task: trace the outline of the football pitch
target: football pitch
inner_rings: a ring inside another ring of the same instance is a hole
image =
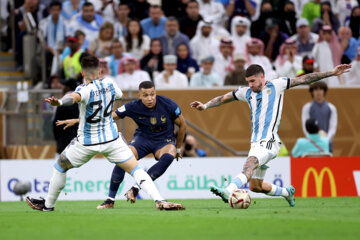
[[[245,210],[232,209],[220,200],[215,199],[207,200],[178,200],[188,208],[184,211],[156,211],[153,201],[141,200],[133,204],[123,201],[116,201],[114,209],[97,210],[96,206],[102,201],[59,201],[54,212],[41,212],[30,209],[25,202],[0,202],[0,239],[48,239],[52,240],[59,239],[134,239],[170,239],[219,239],[223,240],[238,239],[326,239],[360,239],[360,198],[297,198],[295,208],[290,208],[285,200],[279,198],[275,199],[253,199],[250,208]]]

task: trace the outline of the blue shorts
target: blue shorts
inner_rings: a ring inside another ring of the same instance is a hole
[[[158,140],[152,140],[145,138],[141,136],[135,136],[129,143],[129,145],[133,146],[137,151],[138,155],[139,160],[140,159],[148,155],[149,154],[153,154],[155,158],[155,153],[160,149],[169,144],[171,144],[175,146],[175,139],[173,138]]]

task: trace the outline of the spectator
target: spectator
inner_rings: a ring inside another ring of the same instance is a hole
[[[172,17],[169,17],[166,22],[165,30],[166,28],[165,34],[160,37],[160,41],[162,42],[163,49],[163,53],[164,55],[168,55],[168,54],[172,55],[176,54],[176,50],[179,44],[184,43],[188,46],[189,50],[189,38],[185,35],[179,32],[179,24],[176,18]]]
[[[246,48],[246,60],[247,66],[251,65],[252,64],[257,64],[263,67],[263,68],[266,73],[265,77],[267,81],[276,78],[277,75],[273,69],[272,65],[268,58],[263,55],[264,53],[264,45],[262,41],[259,39],[253,38],[247,43]]]
[[[309,24],[307,19],[303,18],[302,18],[297,21],[296,26],[297,34],[293,35],[291,39],[295,40],[298,46],[298,51],[299,55],[303,56],[311,54],[313,48],[319,37],[317,34],[310,32],[310,29]]]
[[[24,17],[27,13],[31,14],[36,24],[37,27],[40,22],[40,21],[48,16],[48,12],[45,6],[45,5],[39,3],[39,0],[25,0],[23,5],[19,8],[15,17],[15,21],[16,21],[18,25],[19,31],[16,38],[16,55],[15,55],[18,68],[19,68],[20,71],[22,69],[23,61],[23,38],[27,33],[28,20]]]
[[[150,45],[150,39],[148,36],[144,35],[139,21],[137,20],[133,19],[129,21],[127,27],[128,31],[125,37],[121,37],[120,40],[126,51],[127,52],[131,54],[138,59],[140,59],[144,56],[149,53]]]
[[[248,84],[245,79],[245,65],[246,61],[245,56],[243,53],[237,53],[235,54],[234,55],[234,70],[228,73],[225,78],[224,85],[230,85],[243,86],[247,86]]]
[[[338,32],[339,39],[343,52],[342,58],[341,61],[342,64],[347,64],[349,63],[356,57],[357,53],[358,43],[356,39],[352,37],[352,33],[350,28],[348,27],[343,26],[339,28],[339,34]]]
[[[117,18],[114,24],[115,38],[119,39],[120,37],[124,37],[127,33],[127,26],[129,19],[130,9],[128,5],[124,3],[121,2],[118,7],[117,16]]]
[[[284,6],[283,11],[280,24],[280,30],[289,36],[291,36],[295,34],[296,32],[296,23],[297,21],[295,7],[294,3],[288,0],[286,0]]]
[[[78,14],[81,10],[82,6],[83,5],[85,1],[83,0],[67,0],[62,3],[62,10],[61,15],[67,23],[69,23],[74,15]]]
[[[352,13],[352,10],[353,8],[358,6],[359,5],[358,1],[354,0],[337,0],[336,2],[335,9],[337,10],[338,16],[339,21],[341,26],[344,26],[346,22],[347,21],[349,20]]]
[[[340,23],[338,19],[334,13],[333,13],[330,2],[326,1],[321,3],[321,16],[313,20],[311,31],[316,33],[320,33],[319,32],[322,27],[322,26],[327,25],[329,26],[337,33],[338,28],[340,27]]]
[[[182,151],[182,156],[185,157],[207,157],[207,153],[203,150],[199,148],[198,149],[198,144],[194,136],[187,134],[185,138],[185,140],[181,147]]]
[[[41,20],[39,24],[39,29],[41,29],[43,33],[45,39],[46,59],[46,69],[47,77],[50,76],[53,60],[53,56],[57,55],[57,51],[61,52],[65,43],[66,35],[66,26],[63,20],[60,16],[62,6],[60,2],[56,1],[51,2],[49,7],[50,15],[46,18]],[[55,60],[54,64],[55,63],[57,65]]]
[[[345,84],[351,86],[351,85],[355,85],[359,86],[360,84],[360,77],[359,79],[360,73],[360,47],[358,47],[357,51],[357,55],[351,63],[352,64],[352,68],[351,68],[349,73],[344,76],[345,78]]]
[[[261,3],[260,12],[261,10],[260,14],[259,19],[252,23],[251,28],[251,36],[257,38],[261,35],[259,35],[265,28],[265,24],[267,19],[276,17],[273,11],[273,8],[270,2],[265,0]]]
[[[77,103],[75,103],[69,106],[60,106],[56,107],[55,115],[53,119],[53,130],[54,138],[56,142],[56,155],[60,155],[62,152],[77,135],[78,124],[65,129],[63,125],[57,126],[57,121],[65,120],[70,119],[75,119],[79,118],[79,107]],[[70,79],[62,83],[64,86],[63,91],[63,95],[73,92],[77,88],[77,83],[74,79]]]
[[[197,32],[193,39],[190,41],[190,45],[192,50],[193,55],[192,56],[199,62],[200,62],[200,58],[207,55],[208,54],[214,56],[218,54],[219,50],[219,41],[214,37],[212,32],[213,30],[212,23],[204,21],[200,21],[197,28]]]
[[[332,31],[331,27],[326,25],[327,26],[323,26],[322,30],[320,31],[320,35],[318,43],[316,43],[313,49],[312,54],[316,62],[318,63],[320,72],[324,72],[332,70],[336,66],[340,64],[342,53],[342,49],[334,31]],[[329,86],[339,86],[341,79],[337,77],[330,77],[325,80]]]
[[[195,0],[190,0],[187,5],[186,10],[186,15],[181,18],[180,18],[179,22],[180,26],[180,31],[186,35],[187,35],[189,39],[191,39],[195,36],[198,24],[203,18],[199,13],[199,5],[197,1]]]
[[[244,53],[245,52],[246,44],[249,40],[251,40],[250,34],[250,30],[251,22],[246,18],[238,16],[237,16],[232,19],[231,28],[231,38],[233,42],[234,46],[234,52],[240,52]]]
[[[119,65],[123,57],[130,56],[128,53],[124,53],[124,51],[123,47],[121,43],[118,39],[114,39],[111,44],[110,47],[111,55],[105,58],[106,63],[107,62],[109,70],[109,75],[113,76],[111,77],[115,77],[118,75],[118,71]]]
[[[134,57],[126,56],[121,61],[119,65],[118,72],[118,74],[115,81],[119,88],[123,90],[137,90],[140,83],[144,81],[151,81],[148,73],[140,69],[139,61],[135,58]]]
[[[80,59],[83,53],[83,51],[80,47],[79,40],[75,37],[68,37],[67,40],[70,50],[70,54],[64,58],[63,63],[63,72],[64,78],[62,78],[66,80],[73,79],[81,79],[81,70]]]
[[[302,109],[302,120],[303,130],[306,136],[307,132],[306,130],[305,123],[307,119],[311,118],[315,119],[318,123],[320,129],[326,133],[328,138],[330,142],[330,152],[334,151],[333,150],[333,139],[335,135],[337,126],[337,111],[336,107],[332,104],[326,101],[325,96],[328,88],[325,82],[321,81],[314,83],[310,86],[309,90],[313,99],[313,101],[305,104]]]
[[[220,48],[219,46],[220,52],[215,57],[214,71],[218,73],[223,81],[227,73],[231,72],[234,68],[233,63],[233,58],[232,58],[234,47],[232,42],[231,39],[227,38],[222,38],[220,44]]]
[[[236,16],[241,16],[245,17],[249,19],[255,15],[256,2],[253,0],[230,0],[228,5],[226,9],[226,14],[229,18],[229,22],[231,22],[232,18]]]
[[[101,58],[111,55],[110,46],[113,41],[114,37],[114,28],[113,24],[109,22],[105,22],[100,28],[99,33],[97,38],[93,39],[90,43],[88,50],[88,52],[92,55],[94,55]]]
[[[184,43],[182,43],[178,45],[177,50],[177,70],[182,73],[186,75],[190,81],[190,79],[192,74],[199,71],[199,67],[195,59],[191,58],[189,54],[189,50],[187,45]]]
[[[302,13],[302,18],[304,18],[308,20],[310,27],[312,27],[313,21],[315,19],[321,16],[321,9],[320,0],[312,0],[310,1],[304,5]]]
[[[215,59],[213,56],[206,56],[201,59],[201,69],[200,71],[195,73],[191,76],[190,85],[192,87],[206,87],[221,86],[223,85],[223,81],[220,76],[216,72],[212,71],[213,66]]]
[[[165,29],[166,19],[163,15],[163,13],[160,6],[158,5],[152,5],[149,10],[149,17],[142,20],[141,22],[142,30],[143,28],[145,34],[149,36],[152,40],[154,38],[158,38],[161,36],[165,33]]]
[[[148,17],[149,13],[150,4],[146,1],[148,0],[133,0],[128,3],[131,10],[131,18],[134,18],[142,20]]]
[[[294,40],[288,39],[282,44],[280,48],[279,55],[276,60],[275,63],[276,70],[279,76],[285,76],[291,78],[292,78],[296,76],[298,71],[302,68],[302,57],[297,54],[297,50],[298,46]]]
[[[78,31],[75,31],[74,36],[78,41],[80,48],[83,52],[85,52],[89,43],[85,38],[85,34],[80,30],[76,30]],[[71,50],[69,46],[66,46],[62,53],[60,57],[60,62],[64,62],[63,61],[67,55],[68,56],[71,52]]]
[[[307,119],[305,124],[307,133],[305,138],[299,138],[296,143],[292,150],[292,156],[295,157],[300,157],[308,153],[329,153],[329,139],[325,137],[321,137],[319,133],[319,127],[316,120],[311,118]]]
[[[360,7],[354,7],[352,11],[352,13],[347,25],[351,28],[352,32],[352,36],[357,39],[359,38],[360,34],[359,35],[360,29]]]
[[[99,5],[99,9],[96,9],[96,7],[95,7],[96,13],[103,17],[104,21],[105,22],[109,22],[114,23],[114,22],[116,18],[116,13],[118,5],[119,0],[86,0],[90,2],[91,2],[95,5],[95,2],[101,3]]]
[[[186,15],[186,12],[187,2],[188,4],[189,0],[161,0],[161,5],[164,12],[166,16],[173,16],[177,18],[180,18]]]
[[[224,26],[224,24],[226,13],[223,5],[220,3],[213,0],[198,0],[199,4],[200,14],[203,18],[214,23],[214,26]]]
[[[297,72],[297,77],[310,73],[313,73],[314,71],[314,65],[315,61],[313,57],[309,56],[304,56],[302,60],[302,69]]]
[[[181,73],[180,72],[176,70],[177,66],[177,59],[175,55],[165,55],[164,58],[164,71],[159,74],[155,79],[154,82],[157,89],[162,89],[171,88],[175,89],[180,88],[184,88],[188,87],[188,80],[185,74]]]
[[[68,29],[68,30],[71,36],[76,30],[80,30],[84,32],[86,36],[86,39],[90,42],[97,37],[101,26],[103,23],[103,19],[100,15],[96,14],[95,15],[95,10],[93,4],[88,2],[87,2],[82,5],[82,13],[75,17],[71,22]]]
[[[150,47],[150,51],[147,55],[142,58],[140,62],[141,68],[149,74],[152,80],[154,80],[158,74],[162,71],[163,71],[163,58],[161,42],[159,39],[152,39],[151,42]]]
[[[288,37],[285,33],[281,32],[279,28],[279,24],[277,20],[275,19],[268,19],[266,22],[265,30],[261,34],[260,32],[260,37],[264,42],[265,48],[264,55],[268,57],[271,62],[275,61],[275,60],[279,53],[279,49],[280,47],[285,41]]]

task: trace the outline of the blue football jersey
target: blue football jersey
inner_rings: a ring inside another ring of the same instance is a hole
[[[174,120],[178,118],[181,113],[179,106],[172,100],[166,97],[162,96],[156,96],[156,105],[154,109],[150,109],[145,106],[140,99],[132,101],[122,106],[115,111],[117,115],[121,118],[128,117],[132,118],[138,126],[134,135],[136,136],[139,135],[146,138],[156,140],[168,138],[169,139],[175,137],[174,132]]]

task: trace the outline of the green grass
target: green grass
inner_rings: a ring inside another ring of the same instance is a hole
[[[239,210],[233,209],[219,200],[178,200],[188,208],[184,211],[170,212],[156,210],[152,201],[141,200],[132,205],[124,201],[117,201],[114,209],[98,210],[94,208],[102,201],[61,201],[57,203],[55,212],[41,212],[30,209],[25,202],[0,202],[0,239],[54,239],[101,239],[105,240],[120,239],[132,240],[147,239],[197,239],[217,239],[222,240],[239,239],[307,239],[360,239],[360,198],[309,198],[305,199],[297,198],[296,208],[290,208],[283,199],[253,199],[252,204],[248,210]]]

